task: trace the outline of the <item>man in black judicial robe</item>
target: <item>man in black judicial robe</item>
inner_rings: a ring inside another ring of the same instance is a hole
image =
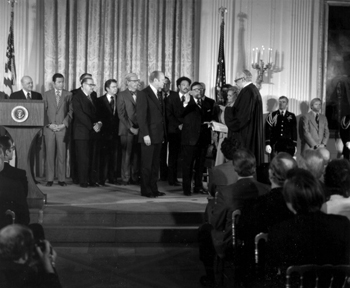
[[[251,81],[252,75],[249,70],[243,70],[239,75],[239,77],[235,80],[236,84],[241,90],[232,108],[225,113],[225,122],[228,127],[228,137],[232,137],[238,139],[242,144],[242,146],[252,151],[256,158],[257,166],[264,162],[263,121],[263,114],[262,99],[258,89]]]

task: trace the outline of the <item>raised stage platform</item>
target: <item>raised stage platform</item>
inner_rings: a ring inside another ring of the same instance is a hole
[[[54,243],[75,243],[90,242],[99,243],[130,243],[134,242],[145,243],[191,243],[197,241],[197,228],[203,221],[203,214],[207,201],[207,195],[197,194],[190,196],[183,196],[182,187],[170,186],[165,182],[159,182],[159,191],[166,192],[165,196],[152,199],[140,196],[140,187],[136,185],[130,185],[126,186],[109,184],[105,187],[83,188],[68,181],[68,187],[61,187],[56,183],[51,187],[45,187],[45,179],[39,179],[43,183],[38,185],[43,192],[47,194],[47,204],[44,209],[43,222],[47,238]],[[34,211],[31,218],[33,222],[37,216]]]
[[[44,209],[43,218],[43,224],[47,238],[53,245],[58,255],[56,266],[63,287],[68,288],[108,287],[129,288],[161,288],[165,287],[178,288],[200,288],[199,277],[204,274],[204,269],[199,259],[197,243],[197,229],[202,222],[207,199],[207,195],[195,194],[189,197],[183,195],[181,187],[168,186],[166,182],[159,182],[159,190],[167,195],[153,199],[140,197],[140,187],[135,185],[125,186],[115,185],[93,188],[82,188],[69,182],[67,187],[58,186],[57,182],[51,187],[45,187],[45,179],[38,179],[43,183],[38,185],[43,192],[47,194],[48,202]],[[32,211],[31,218],[32,222],[37,221],[38,211]]]

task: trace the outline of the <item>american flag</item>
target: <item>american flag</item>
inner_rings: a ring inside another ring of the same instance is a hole
[[[226,83],[225,61],[224,50],[224,27],[225,23],[223,18],[222,21],[220,28],[220,33],[219,52],[217,66],[216,87],[216,101],[222,102],[220,101],[222,101],[221,96],[220,97],[222,88]]]
[[[16,80],[15,58],[14,55],[14,44],[13,25],[14,11],[13,7],[13,3],[11,3],[12,8],[11,15],[11,19],[8,37],[7,46],[6,57],[7,59],[5,65],[4,86],[4,92],[8,95],[10,95],[13,91],[13,86]]]

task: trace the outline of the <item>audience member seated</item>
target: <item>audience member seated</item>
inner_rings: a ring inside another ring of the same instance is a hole
[[[5,288],[57,288],[61,287],[59,280],[54,268],[56,255],[55,251],[51,247],[49,241],[43,240],[39,245],[35,243],[33,235],[30,229],[24,226],[15,224],[16,225],[8,225],[0,231],[0,287]]]
[[[28,181],[26,175],[26,171],[22,169],[17,168],[10,165],[9,162],[13,159],[13,155],[15,150],[15,144],[11,138],[7,136],[1,136],[0,139],[0,143],[4,148],[4,168],[1,173],[2,175],[12,179],[21,183],[24,192],[27,198],[28,192]]]
[[[303,157],[301,157],[299,163],[299,167],[304,169],[310,171],[315,178],[319,180],[323,179],[324,167],[324,161],[323,157],[319,151],[317,150],[305,150]]]
[[[221,146],[221,150],[225,158],[225,162],[222,164],[214,167],[210,169],[209,174],[209,179],[208,188],[210,195],[214,196],[216,191],[228,185],[232,184],[236,182],[238,178],[238,176],[233,167],[232,160],[233,154],[240,145],[236,139],[231,139],[225,138]]]
[[[327,215],[320,211],[325,198],[322,188],[319,182],[309,171],[302,169],[294,169],[289,173],[283,189],[284,198],[288,207],[296,216],[273,227],[269,232],[268,249],[268,257],[269,267],[273,267],[276,273],[278,267],[281,272],[281,280],[285,282],[285,272],[288,266],[297,265],[313,264],[320,265],[328,264],[335,265],[348,265],[350,257],[350,222],[346,217],[338,215]],[[284,287],[280,285],[277,286],[270,283],[267,287]],[[271,279],[277,279],[276,274],[273,272]]]
[[[233,155],[233,166],[238,175],[238,179],[236,183],[229,185],[217,192],[216,201],[211,218],[211,223],[206,223],[199,227],[199,249],[200,259],[203,263],[206,271],[206,276],[202,276],[200,280],[201,284],[205,286],[211,286],[215,284],[214,267],[215,254],[222,258],[229,254],[232,249],[232,212],[238,209],[242,209],[243,205],[248,201],[256,198],[261,195],[266,194],[270,187],[258,182],[254,178],[256,167],[256,160],[254,155],[249,151],[245,149],[237,149]]]
[[[328,214],[333,214],[346,216],[350,220],[350,197],[349,199],[350,191],[350,162],[345,159],[335,159],[330,162],[326,168],[324,178],[324,183],[326,187],[330,197],[328,201],[322,205],[322,211]]]
[[[328,151],[325,147],[321,147],[317,149],[318,153],[322,156],[324,162],[324,166],[327,166],[330,161],[330,154],[329,149]]]
[[[27,192],[24,187],[23,183],[14,177],[10,178],[3,172],[5,168],[4,155],[7,150],[0,142],[0,230],[3,226],[8,224],[7,219],[5,215],[5,210],[9,209],[15,212],[16,216],[16,223],[21,224],[28,225],[30,220],[29,217],[29,211],[26,196],[27,196]]]
[[[245,239],[250,238],[253,242],[255,235],[261,232],[268,233],[271,227],[281,222],[294,217],[294,215],[288,208],[284,200],[282,192],[284,183],[287,177],[288,171],[297,168],[297,164],[293,157],[290,154],[282,152],[275,156],[270,164],[269,171],[269,177],[271,184],[271,188],[270,192],[257,198],[254,202],[249,203],[243,207],[238,227],[240,232],[239,235]]]

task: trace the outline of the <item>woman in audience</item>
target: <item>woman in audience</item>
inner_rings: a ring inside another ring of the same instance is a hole
[[[281,269],[283,282],[285,272],[288,267],[293,265],[316,264],[320,265],[327,264],[337,265],[342,264],[348,265],[350,257],[350,222],[346,217],[337,215],[327,215],[320,211],[325,198],[321,185],[310,172],[302,169],[295,169],[289,173],[283,189],[284,198],[288,207],[295,215],[295,217],[274,226],[269,233],[268,248],[268,258],[269,266],[272,267]],[[267,287],[276,287],[269,283]],[[276,274],[273,274],[272,279],[276,279]]]
[[[350,162],[345,159],[335,159],[330,162],[327,167],[325,172],[324,181],[325,185],[327,189],[327,192],[330,197],[328,201],[322,205],[322,211],[328,214],[334,214],[346,216],[350,220],[350,197],[349,199],[350,191]]]

